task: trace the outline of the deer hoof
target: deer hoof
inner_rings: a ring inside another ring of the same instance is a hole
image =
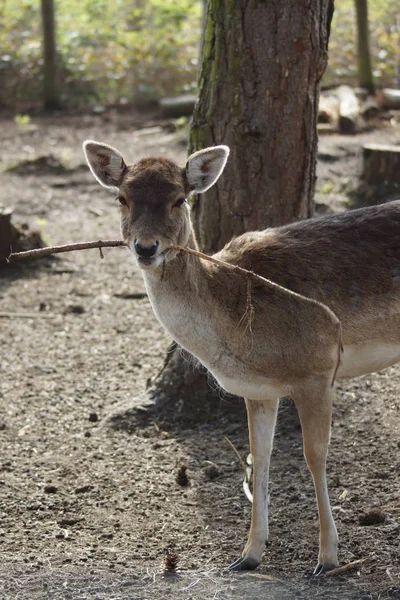
[[[338,566],[332,563],[328,563],[322,564],[324,563],[319,563],[316,567],[313,573],[313,576],[317,577],[323,575],[327,572],[337,567]]]
[[[248,557],[242,557],[233,562],[230,566],[229,564],[228,570],[233,571],[240,571],[253,570],[257,568],[257,567],[260,563],[256,559]]]

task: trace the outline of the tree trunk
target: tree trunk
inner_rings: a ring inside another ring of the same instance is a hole
[[[199,83],[199,97],[194,113],[190,139],[191,151],[217,144],[227,144],[231,150],[228,164],[218,184],[194,201],[193,212],[196,231],[201,248],[206,252],[216,252],[233,237],[244,232],[295,221],[312,216],[317,142],[317,125],[319,82],[326,68],[328,40],[334,0],[272,0],[266,1],[246,0],[209,0]],[[177,406],[182,408],[181,415],[208,412],[210,398],[221,395],[209,387],[205,375],[194,371],[175,350],[171,355],[153,393],[158,405],[177,411]],[[232,402],[227,400],[218,405],[231,407]]]
[[[203,7],[202,14],[202,32],[200,44],[200,59],[202,59],[202,52],[204,45],[204,35],[205,35],[207,19],[208,5],[209,0],[203,0],[202,3]]]
[[[317,136],[316,128],[319,90],[319,81],[325,69],[327,60],[328,25],[333,7],[329,0],[308,2],[295,0],[261,2],[242,0],[233,3],[226,0],[210,0],[206,28],[200,84],[199,100],[195,109],[191,135],[191,150],[219,143],[230,145],[231,153],[227,167],[220,183],[195,202],[196,229],[200,244],[205,251],[216,251],[234,236],[246,231],[273,226],[311,216],[314,185]]]
[[[56,36],[55,14],[54,5],[54,0],[41,0],[42,23],[43,35],[43,102],[45,110],[53,110],[61,107],[61,103],[59,93],[58,68],[57,61]]]
[[[355,4],[357,21],[357,35],[358,59],[359,85],[367,90],[371,94],[375,94],[375,88],[373,78],[371,63],[369,43],[368,5],[367,4],[367,0],[355,0]]]

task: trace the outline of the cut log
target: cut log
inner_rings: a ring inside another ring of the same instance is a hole
[[[318,123],[317,128],[318,135],[330,135],[337,134],[337,127],[327,123]]]
[[[379,112],[379,107],[374,97],[369,96],[366,100],[361,103],[361,107],[360,112],[362,116],[365,120],[369,120],[374,118],[378,116]]]
[[[176,97],[168,98],[164,98],[159,101],[160,108],[164,117],[173,118],[178,118],[182,116],[190,116],[193,112],[197,97],[189,94]]]
[[[363,145],[363,179],[368,185],[389,184],[400,184],[400,146],[394,146],[374,144]]]
[[[333,95],[321,95],[319,100],[318,117],[318,123],[330,124],[337,127],[339,119],[339,101],[337,97]]]
[[[359,100],[351,87],[347,86],[341,86],[336,90],[336,94],[339,101],[339,131],[344,134],[355,134],[360,128],[361,124]]]
[[[400,89],[396,89],[384,88],[377,93],[377,101],[380,107],[387,109],[400,109]]]
[[[370,96],[368,90],[365,88],[361,87],[357,87],[353,89],[356,96],[360,102],[365,102],[368,98]]]
[[[12,247],[15,247],[18,239],[18,232],[11,222],[12,211],[11,209],[0,206],[0,262],[4,262],[10,253]]]

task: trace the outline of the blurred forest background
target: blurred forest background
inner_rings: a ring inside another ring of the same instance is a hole
[[[163,97],[196,92],[196,84],[202,26],[203,2],[194,0],[68,0],[55,0],[56,46],[59,88],[56,93],[61,107],[83,110],[89,107],[134,104],[138,105],[156,101]],[[42,9],[48,15],[49,0],[0,0],[0,108],[24,110],[39,108],[43,105],[43,58]],[[375,0],[369,3],[370,46],[374,79],[377,86],[398,88],[400,84],[400,14],[398,0]],[[336,0],[329,54],[329,64],[323,80],[323,86],[343,84],[357,85],[357,72],[356,14],[354,0]]]

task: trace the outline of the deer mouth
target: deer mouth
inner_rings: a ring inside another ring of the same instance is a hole
[[[137,261],[140,267],[145,268],[147,268],[152,267],[157,260],[158,257],[146,258],[137,257]]]
[[[149,257],[140,257],[136,255],[135,256],[136,261],[139,267],[144,270],[154,270],[162,264],[165,259],[165,253],[161,252],[155,256]]]

